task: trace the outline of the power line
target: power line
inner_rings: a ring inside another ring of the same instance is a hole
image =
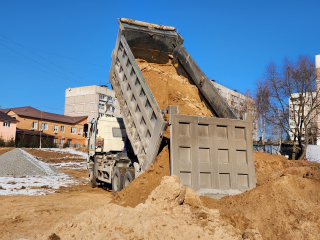
[[[61,69],[66,71],[86,81],[87,80],[83,78],[79,76],[78,76],[74,73],[60,66],[49,60],[34,52],[25,47],[11,39],[10,39],[2,34],[0,32],[0,35],[7,39],[11,41],[15,44],[23,48],[39,57],[45,60],[58,67],[61,68]]]
[[[82,60],[72,58],[56,54],[41,50],[29,47],[24,46],[20,44],[19,44],[12,40],[0,33],[0,35],[16,44],[28,50],[29,52],[30,50],[28,49],[33,49],[33,50],[42,52],[48,54],[56,56],[67,59],[80,62],[88,64],[97,66],[105,68],[106,66],[90,62]],[[35,54],[37,53],[32,52]]]
[[[50,68],[51,67],[46,66],[39,62],[22,54],[11,48],[4,45],[5,44],[0,43],[0,45],[1,45],[6,48],[26,58],[38,64],[55,72],[63,76],[65,76],[65,79],[69,81],[78,82],[70,79],[68,78],[70,77],[64,74],[60,73],[54,69]],[[80,82],[83,84],[85,83]]]

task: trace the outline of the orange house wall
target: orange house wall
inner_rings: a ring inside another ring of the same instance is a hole
[[[29,130],[33,127],[33,122],[37,122],[37,127],[38,128],[34,129],[39,131],[40,128],[42,123],[47,123],[48,125],[48,130],[44,130],[41,132],[48,134],[53,135],[57,138],[57,142],[58,146],[60,143],[60,139],[64,136],[64,142],[65,144],[69,138],[71,140],[71,144],[78,144],[85,145],[85,138],[81,135],[78,134],[80,128],[81,129],[83,134],[83,127],[86,122],[87,122],[87,118],[81,121],[76,124],[72,124],[57,122],[46,120],[42,120],[35,118],[20,116],[11,111],[7,114],[9,115],[16,118],[19,122],[18,122],[16,127],[20,129],[25,129]],[[54,134],[54,125],[58,125],[58,132]],[[76,127],[76,133],[74,134],[71,133],[71,129],[72,127]],[[65,126],[64,132],[61,132],[61,126]]]

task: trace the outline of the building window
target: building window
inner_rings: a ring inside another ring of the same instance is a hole
[[[48,130],[48,124],[46,123],[42,123],[41,128],[43,130]]]
[[[99,100],[104,100],[105,99],[105,95],[103,94],[99,94]]]
[[[61,132],[64,132],[64,126],[61,126]]]
[[[79,129],[79,133],[81,136],[82,132],[82,128]]]
[[[58,143],[58,139],[56,138],[55,139],[54,137],[53,142],[55,145]]]
[[[5,127],[10,127],[10,122],[4,122],[3,125]]]
[[[67,142],[70,148],[71,142],[73,140],[70,139],[68,139]]]
[[[60,145],[63,145],[64,140],[62,139],[60,139]]]
[[[58,132],[58,125],[54,125],[54,132]]]
[[[104,109],[104,104],[99,103],[99,109],[103,109],[102,110]]]
[[[74,134],[76,133],[76,127],[71,127],[71,133]]]
[[[35,129],[37,129],[37,122],[33,122],[32,124],[32,128]]]

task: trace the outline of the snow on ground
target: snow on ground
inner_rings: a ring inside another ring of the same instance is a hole
[[[17,194],[26,195],[44,195],[48,194],[53,193],[61,187],[66,187],[71,184],[79,184],[79,182],[65,174],[54,176],[32,176],[28,177],[28,176],[22,178],[8,177],[0,177],[0,195],[19,195]]]
[[[57,168],[66,169],[85,169],[87,168],[85,160],[84,162],[69,162],[57,163],[49,164]]]
[[[49,151],[53,151],[57,152],[66,153],[82,156],[83,158],[87,158],[88,154],[86,153],[85,153],[78,151],[75,150],[70,148],[58,149],[60,148],[43,148],[41,149],[37,148],[38,150]]]
[[[55,192],[61,187],[66,187],[69,185],[79,184],[84,181],[89,181],[84,178],[80,180],[77,180],[62,172],[57,169],[58,168],[68,169],[73,168],[82,169],[86,167],[86,162],[72,162],[49,164],[41,161],[32,155],[21,149],[15,149],[7,153],[1,155],[1,160],[5,167],[1,170],[7,170],[5,175],[0,177],[0,195],[16,195],[20,194],[25,195],[44,195]],[[72,151],[66,151],[73,154]],[[7,174],[13,172],[9,175]]]

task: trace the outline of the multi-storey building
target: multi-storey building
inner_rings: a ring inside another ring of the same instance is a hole
[[[220,94],[230,106],[236,115],[237,115],[240,119],[245,112],[249,112],[252,114],[253,118],[253,140],[257,142],[258,135],[257,137],[258,132],[257,127],[257,118],[256,107],[255,103],[253,99],[240,93],[235,90],[232,90],[218,83],[214,80],[211,80],[211,82],[216,88]]]
[[[65,107],[64,114],[68,116],[80,116],[87,115],[88,117],[87,121],[90,122],[93,118],[97,118],[99,116],[109,116],[120,117],[121,113],[119,105],[115,96],[114,91],[103,86],[91,85],[93,86],[87,86],[74,88],[70,88],[66,89],[65,96]]]
[[[293,93],[289,99],[289,125],[290,129],[294,132],[296,128],[300,128],[300,125],[303,124],[303,118],[310,112],[312,99],[316,97],[316,92],[311,92],[313,93],[308,93],[304,94],[306,96],[301,96],[302,94],[300,93]],[[312,123],[316,121],[315,120],[316,111],[314,111],[314,113],[310,116],[308,121],[309,135],[311,135],[312,125]],[[304,127],[305,126],[301,125],[302,131],[301,130],[302,135],[301,139],[305,141],[305,136],[306,132]],[[294,134],[292,132],[289,134],[292,141],[294,138]],[[303,112],[302,109],[302,104],[303,106]],[[301,101],[302,98],[302,103]]]
[[[41,111],[37,109],[27,106],[28,107],[23,107],[4,109],[3,111],[12,117],[18,120],[17,125],[17,133],[21,134],[39,136],[44,138],[48,137],[53,138],[53,142],[57,145],[62,145],[67,142],[69,146],[78,147],[85,145],[85,139],[83,136],[83,127],[87,120],[87,116],[83,116],[73,117]],[[41,142],[42,142],[46,139],[42,139]],[[42,147],[48,147],[47,145]],[[41,131],[42,136],[40,134]]]
[[[305,103],[304,106],[304,110],[303,114],[299,108],[300,104],[300,99],[301,93],[296,93],[292,94],[292,96],[289,100],[289,122],[290,128],[294,131],[296,127],[300,127],[299,119],[298,115],[302,115],[304,116],[308,114],[311,106],[308,102],[312,102],[311,99],[315,99],[317,96],[317,104],[320,104],[320,76],[320,55],[315,55],[316,71],[316,92],[308,93],[301,97]],[[320,145],[320,109],[316,109],[313,114],[308,118],[312,120],[308,124],[309,132],[309,136],[315,137],[317,141],[316,142],[317,145]],[[305,129],[302,125],[302,140],[305,140]],[[294,138],[294,134],[290,133],[291,140]],[[316,95],[318,91],[318,96]]]

